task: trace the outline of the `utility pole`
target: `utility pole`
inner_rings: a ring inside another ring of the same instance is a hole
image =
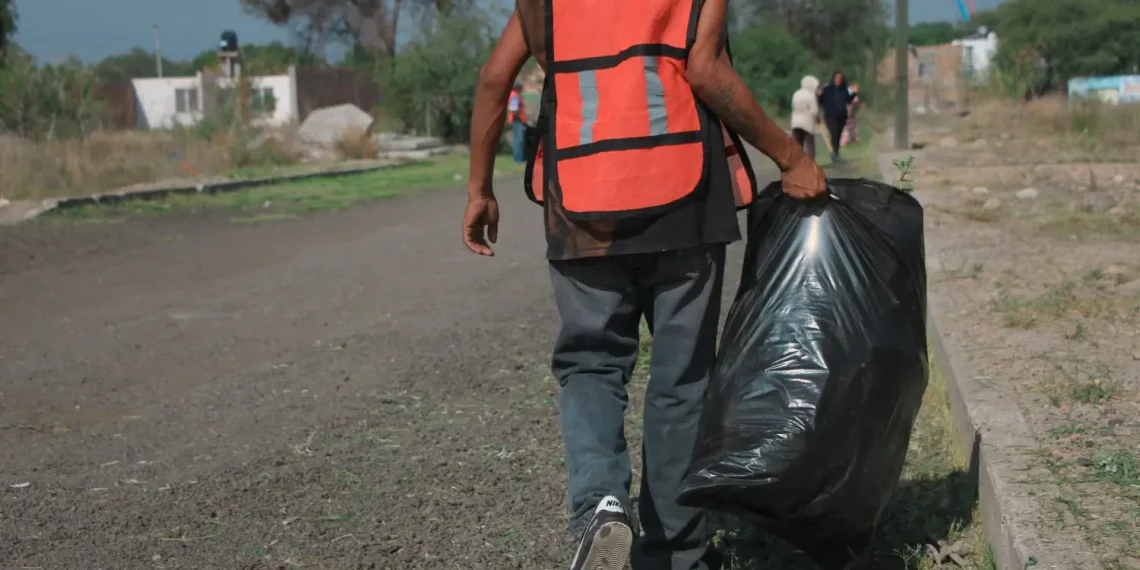
[[[896,33],[895,68],[896,87],[895,100],[895,147],[899,150],[909,149],[909,103],[908,99],[909,83],[909,25],[908,0],[895,0],[896,11],[895,20]]]
[[[157,73],[157,77],[162,78],[163,76],[163,72],[161,50],[161,44],[159,28],[159,24],[155,23],[153,25],[154,32],[155,54],[155,60]]]

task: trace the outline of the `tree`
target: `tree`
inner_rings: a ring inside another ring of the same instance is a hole
[[[124,83],[136,78],[157,77],[157,68],[154,53],[138,47],[136,47],[125,53],[108,56],[94,65],[94,72],[100,81],[107,83]],[[170,76],[190,75],[194,73],[187,62],[162,58],[163,75]]]
[[[0,131],[13,133],[21,137],[51,138],[83,136],[99,126],[104,110],[94,93],[95,77],[91,70],[73,57],[63,64],[38,66],[33,57],[14,44],[10,44],[7,53],[8,61],[0,71]]]
[[[470,117],[479,70],[488,57],[496,39],[496,34],[487,15],[472,9],[451,11],[425,23],[417,38],[410,42],[393,61],[393,71],[387,83],[387,110],[406,125],[449,140],[464,141],[470,136]]]
[[[942,22],[924,22],[918,23],[910,27],[910,43],[916,46],[928,46],[939,45],[948,43],[969,34],[950,22],[940,21]]]
[[[739,17],[746,14],[751,25],[760,24],[781,27],[793,36],[818,59],[843,69],[854,79],[862,75],[873,77],[886,44],[886,0],[743,0]]]
[[[249,75],[277,75],[286,73],[290,64],[310,66],[318,65],[322,63],[316,55],[310,52],[287,46],[280,42],[275,41],[265,45],[247,44],[240,46],[243,69]],[[192,72],[217,68],[220,64],[216,50],[205,50],[190,61],[189,66]]]
[[[395,57],[397,50],[397,36],[401,20],[408,10],[430,8],[441,14],[447,14],[464,4],[466,0],[239,0],[248,12],[261,16],[278,25],[291,26],[308,47],[318,53],[322,53],[324,43],[329,39],[336,39],[386,58]]]
[[[773,24],[752,25],[732,35],[730,41],[734,67],[759,101],[766,103],[769,107],[785,111],[790,110],[791,96],[800,86],[800,80],[805,75],[811,74],[819,76],[826,72],[826,67],[790,33],[781,27]]]
[[[11,40],[15,33],[17,28],[18,16],[13,0],[0,0],[0,65],[4,62]]]
[[[1030,0],[1010,0],[996,8],[992,26],[999,35],[998,69],[1007,73],[1022,72],[1027,68],[1027,60],[1038,77],[1027,78],[1032,82],[1059,87],[1073,77],[1084,75],[1108,75],[1133,73],[1140,69],[1140,35],[1135,31],[1140,18],[1140,3],[1133,0],[1052,0],[1045,2]]]

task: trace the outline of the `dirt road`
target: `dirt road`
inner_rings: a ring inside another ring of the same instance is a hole
[[[539,213],[512,184],[500,189],[504,217],[497,257],[488,260],[465,253],[457,238],[463,196],[455,191],[428,192],[301,219],[257,225],[231,224],[227,213],[177,214],[113,225],[33,224],[0,233],[0,568],[88,569],[199,568],[209,569],[342,568],[540,569],[565,567],[570,553],[565,537],[564,472],[548,359],[557,321],[550,297]]]

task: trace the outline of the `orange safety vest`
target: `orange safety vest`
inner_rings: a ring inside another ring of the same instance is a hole
[[[686,79],[687,57],[694,41],[701,0],[641,0],[637,2],[616,2],[612,0],[545,0],[547,72],[537,128],[542,141],[530,148],[524,185],[531,200],[542,204],[545,194],[552,194],[570,220],[585,221],[657,214],[685,201],[708,183],[709,159],[725,159],[738,208],[750,204],[757,191],[756,179],[738,136],[720,123],[696,97]],[[709,141],[723,142],[723,148],[713,148]]]
[[[517,105],[517,110],[515,111],[508,110],[508,123],[513,123],[516,119],[522,122],[526,123],[525,103],[523,99],[521,91],[517,90],[512,90],[509,99],[509,105]]]

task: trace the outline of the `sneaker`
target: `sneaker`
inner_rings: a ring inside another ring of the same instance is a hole
[[[571,570],[623,570],[629,562],[630,552],[634,536],[630,519],[620,501],[611,495],[601,500],[588,523],[571,566]]]

